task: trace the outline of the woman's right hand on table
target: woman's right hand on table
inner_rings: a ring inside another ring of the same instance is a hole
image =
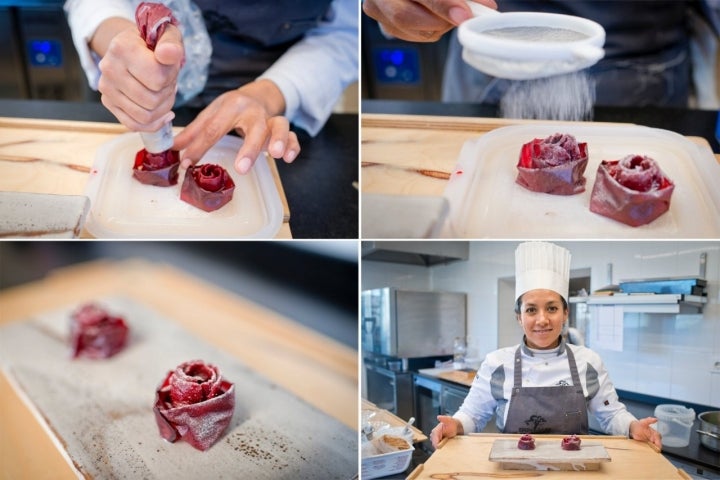
[[[462,425],[459,421],[449,416],[437,415],[438,425],[433,428],[430,434],[430,439],[434,448],[436,448],[443,438],[451,438],[464,433]]]

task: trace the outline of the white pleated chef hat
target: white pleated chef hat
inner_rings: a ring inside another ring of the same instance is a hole
[[[516,301],[522,294],[535,289],[546,289],[554,291],[561,295],[567,302],[569,293],[570,254],[569,250],[549,242],[534,241],[521,243],[517,248],[515,254],[516,274],[515,278],[516,286]]]

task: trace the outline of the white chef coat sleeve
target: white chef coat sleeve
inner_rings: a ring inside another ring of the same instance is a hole
[[[497,405],[497,400],[493,397],[491,389],[491,378],[493,373],[500,365],[496,358],[490,353],[483,362],[474,379],[469,392],[462,405],[453,417],[461,422],[465,434],[478,432],[482,431],[494,413]]]
[[[588,355],[587,363],[597,371],[597,392],[590,400],[588,406],[589,412],[595,416],[604,432],[611,435],[619,435],[628,436],[631,422],[637,418],[629,412],[624,404],[620,400],[606,368],[598,354],[588,349],[583,349]],[[590,394],[595,388],[586,387]]]
[[[135,23],[133,4],[129,1],[123,0],[104,0],[99,2],[95,0],[67,0],[64,5],[75,48],[78,53],[82,67],[85,72],[89,84],[92,89],[97,90],[100,73],[98,67],[99,57],[89,49],[89,42],[99,25],[105,20],[112,17],[119,17],[126,18]]]
[[[313,136],[317,134],[332,113],[332,109],[346,87],[358,78],[358,48],[359,2],[352,0],[336,0],[330,5],[334,12],[333,18],[308,32],[303,39],[294,45],[258,78],[270,79],[278,86],[284,96],[286,105],[285,115],[291,122],[305,130]]]

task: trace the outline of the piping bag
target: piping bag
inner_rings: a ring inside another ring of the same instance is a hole
[[[178,25],[178,21],[173,15],[171,10],[163,4],[158,3],[142,2],[137,8],[135,14],[136,24],[140,34],[149,49],[154,51],[158,41],[164,32],[168,24]],[[143,143],[147,152],[155,154],[161,153],[171,149],[173,142],[172,123],[168,122],[156,132],[140,132]]]

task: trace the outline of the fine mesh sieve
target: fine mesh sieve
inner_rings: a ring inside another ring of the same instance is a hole
[[[533,79],[573,72],[592,66],[604,56],[605,31],[598,23],[583,18],[569,15],[534,12],[515,12],[501,13],[477,3],[467,1],[475,17],[462,23],[458,29],[458,38],[463,48],[462,59],[473,67],[492,76],[515,80]]]

